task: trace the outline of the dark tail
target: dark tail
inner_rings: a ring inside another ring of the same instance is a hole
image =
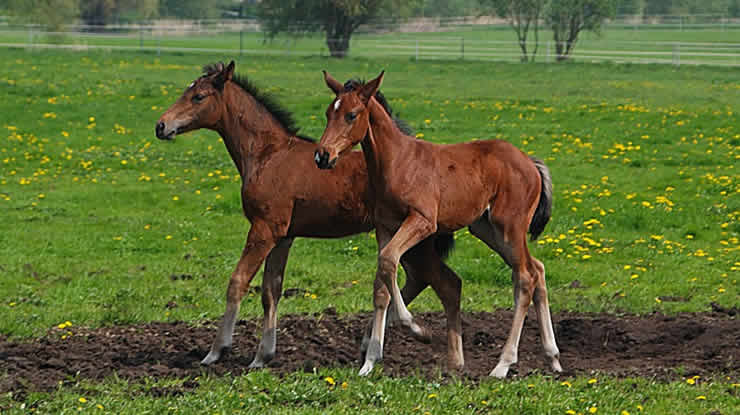
[[[529,228],[529,232],[533,241],[543,232],[546,225],[551,218],[552,202],[552,181],[549,169],[543,161],[534,157],[530,157],[534,163],[541,176],[542,185],[539,202],[532,219]]]
[[[453,234],[438,234],[435,238],[434,244],[435,246],[435,250],[439,256],[443,261],[447,259],[449,255],[454,248],[455,242]]]

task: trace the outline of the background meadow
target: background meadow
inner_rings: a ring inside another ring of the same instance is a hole
[[[531,250],[546,266],[552,311],[631,313],[709,311],[713,302],[728,308],[740,303],[740,185],[736,166],[740,157],[740,83],[737,68],[564,63],[559,65],[354,59],[339,61],[316,57],[238,57],[236,72],[247,75],[294,114],[304,134],[319,137],[325,124],[323,112],[332,99],[319,70],[328,69],[336,79],[369,78],[386,69],[383,91],[396,113],[414,127],[419,138],[444,143],[500,137],[545,160],[552,172],[555,194],[553,218]],[[73,333],[75,326],[97,326],[183,320],[196,325],[222,316],[228,279],[245,242],[249,224],[241,215],[238,174],[216,132],[199,131],[162,143],[153,135],[156,120],[208,63],[236,57],[203,54],[73,53],[2,50],[0,62],[0,218],[0,336],[29,341],[64,323]],[[598,380],[607,387],[597,390],[584,379],[573,379],[580,392],[547,377],[501,382],[430,385],[413,378],[361,380],[345,369],[327,374],[361,386],[315,409],[316,396],[344,389],[298,374],[285,384],[263,371],[232,379],[209,379],[209,386],[183,396],[145,397],[124,403],[123,396],[139,396],[137,386],[118,380],[81,388],[97,391],[100,406],[116,412],[175,406],[184,411],[256,409],[287,402],[304,413],[395,409],[440,412],[457,409],[483,413],[494,389],[511,389],[494,412],[522,405],[533,413],[588,412],[592,406],[608,413],[637,413],[645,400],[629,392],[630,380]],[[375,254],[374,234],[363,234],[339,240],[298,239],[291,250],[284,286],[305,293],[281,300],[279,313],[319,313],[331,306],[341,313],[361,313],[371,310]],[[464,312],[511,307],[510,269],[492,252],[463,229],[456,234],[457,247],[448,262],[462,278]],[[654,414],[680,400],[688,412],[733,407],[737,389],[729,378],[718,384],[667,384],[636,380],[651,397]],[[103,409],[79,400],[80,390],[63,388],[52,397],[40,395],[47,412]],[[258,294],[251,292],[242,303],[241,318],[259,318],[262,312]],[[427,291],[409,307],[413,311],[442,310],[434,294]],[[265,385],[282,391],[297,390],[305,397],[259,398],[258,390]],[[0,397],[0,406],[21,411],[8,397]],[[538,398],[525,404],[513,398],[532,394]]]

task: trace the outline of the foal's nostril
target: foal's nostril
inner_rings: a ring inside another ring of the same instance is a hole
[[[165,125],[164,123],[160,121],[156,124],[155,133],[156,131],[156,136],[160,138],[163,136]]]
[[[330,167],[329,162],[329,155],[328,151],[323,151],[317,150],[315,153],[314,161],[316,162],[317,166],[321,169],[326,169]]]

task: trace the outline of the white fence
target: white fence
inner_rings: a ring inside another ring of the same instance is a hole
[[[186,24],[173,23],[161,25],[124,25],[101,27],[72,26],[69,31],[56,33],[43,31],[33,26],[16,27],[0,25],[0,47],[38,49],[97,50],[135,50],[159,53],[174,52],[184,53],[191,52],[239,55],[248,54],[279,55],[327,55],[325,39],[317,36],[305,39],[289,38],[271,42],[266,40],[254,21],[227,21],[223,22],[197,22]],[[352,40],[349,55],[355,57],[396,57],[420,60],[440,59],[451,60],[519,61],[522,55],[517,41],[481,40],[481,30],[468,31],[458,30],[454,35],[450,33],[402,33],[381,35],[364,33],[355,35]],[[659,41],[583,41],[578,43],[570,59],[581,62],[651,63],[655,64],[740,66],[740,43]],[[553,41],[540,41],[535,61],[554,62],[557,58]],[[740,25],[731,32],[737,34],[740,41]],[[490,30],[511,30],[505,27]],[[530,53],[534,45],[529,44]]]
[[[604,62],[654,64],[740,66],[740,43],[680,42],[611,42],[605,45],[598,42],[580,41],[569,59],[581,62]],[[484,60],[499,61],[521,61],[522,54],[518,42],[467,40],[463,38],[426,39],[406,40],[358,40],[353,45],[352,56],[388,56],[411,57],[417,60],[434,59]],[[558,58],[553,41],[544,41],[539,44],[534,60],[542,62],[554,62]],[[531,55],[533,45],[529,44],[528,49]]]

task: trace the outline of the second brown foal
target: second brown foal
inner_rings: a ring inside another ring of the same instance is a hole
[[[502,378],[506,376],[510,366],[517,361],[517,351],[524,320],[530,303],[534,300],[545,353],[555,371],[562,371],[550,315],[543,264],[532,256],[528,250],[526,234],[530,232],[533,239],[542,232],[550,217],[552,200],[552,185],[549,171],[543,162],[528,156],[506,141],[490,140],[448,145],[440,145],[418,140],[402,133],[392,121],[388,113],[374,97],[383,79],[383,74],[365,84],[348,82],[344,86],[324,71],[326,84],[337,95],[326,111],[327,123],[314,159],[320,169],[334,168],[339,158],[360,142],[368,171],[369,186],[373,197],[373,215],[379,249],[374,294],[374,325],[361,375],[367,375],[382,356],[385,327],[383,323],[389,306],[393,306],[400,321],[414,331],[418,328],[402,299],[396,280],[397,267],[402,254],[434,233],[451,233],[464,227],[498,253],[511,268],[514,291],[514,316],[511,329],[499,361],[490,375]]]

